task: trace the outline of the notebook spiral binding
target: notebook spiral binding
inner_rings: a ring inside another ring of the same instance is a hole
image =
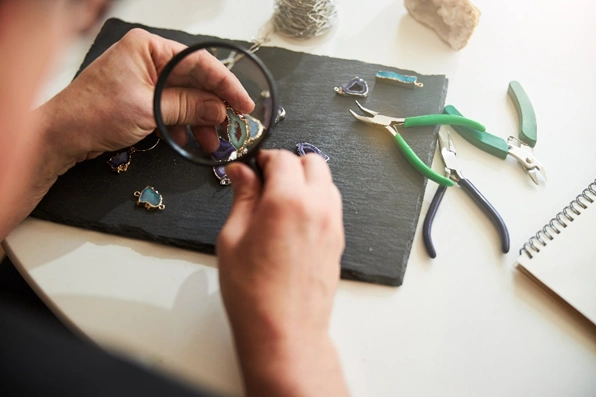
[[[535,254],[540,252],[540,246],[545,247],[549,241],[553,240],[556,235],[561,233],[561,230],[567,227],[578,216],[592,204],[596,202],[596,179],[586,188],[560,212],[553,218],[540,230],[525,243],[518,253],[524,253],[531,259]]]

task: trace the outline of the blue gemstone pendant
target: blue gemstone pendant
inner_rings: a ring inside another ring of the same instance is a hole
[[[144,206],[148,210],[156,210],[154,209],[164,210],[165,206],[163,203],[163,198],[160,193],[151,186],[147,186],[141,191],[137,191],[134,193],[135,197],[138,197],[136,204],[138,206]]]
[[[118,173],[122,172],[126,172],[131,162],[131,150],[120,152],[110,158],[107,163],[114,172]]]
[[[367,82],[363,79],[359,77],[355,77],[347,83],[343,84],[339,87],[334,87],[335,92],[340,95],[344,96],[348,96],[367,97],[369,91]]]
[[[417,76],[413,76],[400,74],[395,72],[387,71],[379,71],[376,75],[376,81],[383,83],[409,88],[419,87],[419,88],[423,87],[423,83],[417,81]]]
[[[300,156],[304,156],[309,153],[315,153],[319,155],[324,158],[325,161],[328,162],[330,158],[322,151],[317,147],[316,146],[306,142],[302,143],[297,144],[296,149],[298,155]]]

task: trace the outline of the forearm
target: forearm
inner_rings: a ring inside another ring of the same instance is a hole
[[[60,121],[60,115],[56,112],[55,105],[51,101],[30,113],[29,117],[35,121],[35,133],[29,133],[26,141],[20,141],[19,147],[8,148],[17,152],[17,159],[6,165],[7,169],[20,174],[18,183],[4,184],[0,187],[5,201],[0,208],[0,240],[4,239],[22,220],[26,218],[42,199],[60,175],[64,173],[78,161],[84,160],[85,155],[79,142],[72,138],[72,131],[68,130],[68,123],[64,119]]]
[[[298,339],[277,342],[267,341],[261,344],[253,342],[245,342],[243,336],[238,335],[236,342],[238,354],[244,378],[247,397],[265,396],[304,397],[318,396],[333,397],[344,397],[349,395],[343,377],[342,371],[337,352],[331,340],[325,335],[315,338]]]

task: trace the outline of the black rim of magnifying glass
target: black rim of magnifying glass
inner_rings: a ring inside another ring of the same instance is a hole
[[[170,135],[162,116],[161,105],[161,97],[166,85],[167,80],[175,67],[187,56],[192,53],[200,50],[214,47],[225,48],[240,52],[253,61],[261,70],[269,85],[271,102],[271,116],[268,127],[261,138],[248,153],[238,158],[238,161],[249,162],[256,154],[263,143],[268,137],[275,125],[275,121],[278,113],[279,106],[277,102],[277,93],[273,77],[260,59],[246,49],[231,42],[220,40],[211,40],[194,44],[176,55],[171,59],[162,72],[159,77],[155,88],[154,99],[154,115],[157,127],[161,133],[161,138],[167,142],[172,149],[188,160],[207,166],[221,166],[229,163],[232,161],[211,161],[197,158],[184,149],[174,141]]]

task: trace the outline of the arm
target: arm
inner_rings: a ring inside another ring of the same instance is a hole
[[[186,47],[182,44],[161,38],[136,28],[104,53],[86,69],[65,89],[30,115],[26,115],[27,101],[34,94],[20,95],[25,89],[17,86],[5,91],[0,84],[0,121],[5,123],[0,139],[0,189],[4,200],[0,210],[0,241],[33,210],[59,176],[78,162],[95,157],[107,151],[116,151],[134,144],[155,130],[152,102],[155,84],[161,71],[174,55]],[[197,139],[205,148],[215,150],[220,145],[213,126],[224,121],[225,109],[222,99],[241,110],[250,111],[254,105],[234,75],[209,54],[202,54],[195,59],[187,59],[186,63],[195,65],[192,70],[199,71],[202,79],[192,87],[181,76],[180,87],[170,87],[164,100],[164,117],[167,124],[187,124],[199,127]],[[32,92],[39,78],[25,88]],[[12,121],[29,119],[30,123],[16,123]]]
[[[328,166],[317,154],[311,154],[300,158],[286,151],[262,151],[258,159],[264,174],[264,183],[260,182],[253,171],[243,164],[232,164],[226,169],[234,190],[234,201],[230,216],[221,233],[217,246],[221,289],[233,332],[248,396],[348,396],[337,352],[328,335],[329,318],[340,274],[340,260],[344,247],[341,195],[333,183]]]

